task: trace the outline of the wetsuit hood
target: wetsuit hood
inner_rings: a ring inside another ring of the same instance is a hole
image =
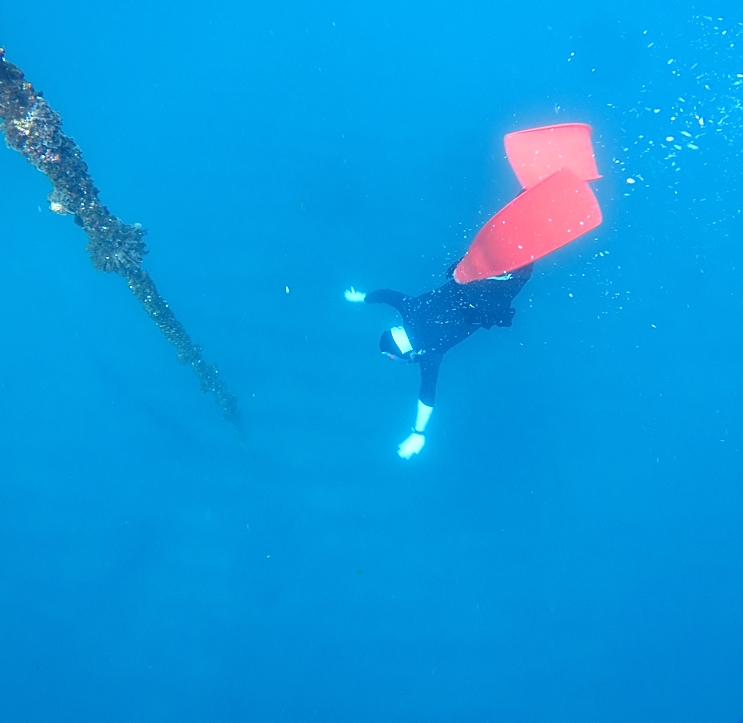
[[[392,359],[407,362],[411,361],[413,356],[413,348],[405,329],[401,325],[385,331],[380,338],[380,349],[382,353],[388,356]]]

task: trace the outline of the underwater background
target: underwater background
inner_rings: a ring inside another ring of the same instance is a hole
[[[80,228],[47,210],[48,180],[9,148],[0,148],[1,339],[0,370],[0,721],[8,723],[250,721],[740,722],[743,718],[743,336],[743,256],[741,207],[743,123],[743,11],[734,3],[474,2],[143,2],[7,4],[0,18],[0,45],[62,116],[111,212],[148,228],[146,268],[194,340],[239,397],[247,438],[242,442],[118,277],[93,270]],[[570,121],[591,123],[601,180],[593,184],[605,217],[601,228],[538,263],[516,306],[513,328],[480,332],[446,356],[424,452],[405,462],[395,452],[414,420],[418,371],[385,362],[376,348],[380,332],[396,322],[394,311],[347,304],[343,290],[390,287],[417,294],[438,286],[484,221],[520,190],[502,150],[505,132]]]

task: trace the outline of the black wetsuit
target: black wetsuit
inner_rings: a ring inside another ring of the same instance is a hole
[[[390,305],[400,313],[413,350],[413,361],[420,363],[421,373],[420,401],[429,406],[433,407],[439,368],[444,354],[450,349],[481,328],[489,329],[493,326],[510,327],[516,310],[511,307],[512,301],[530,277],[533,264],[529,265],[511,273],[511,278],[506,280],[488,279],[461,285],[452,280],[437,289],[418,296],[409,296],[397,291],[384,289],[368,293],[365,298],[366,303],[382,303]]]

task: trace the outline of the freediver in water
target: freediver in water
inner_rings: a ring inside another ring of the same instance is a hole
[[[515,311],[510,304],[531,276],[534,262],[597,227],[602,221],[600,206],[587,182],[600,179],[590,138],[592,130],[587,124],[570,123],[508,133],[504,140],[506,155],[522,187],[521,193],[489,220],[477,234],[464,257],[447,272],[448,282],[436,289],[418,296],[408,296],[398,291],[384,289],[365,294],[351,287],[344,294],[349,302],[381,303],[391,305],[402,316],[402,324],[384,332],[380,341],[380,350],[391,359],[420,366],[421,378],[416,418],[411,434],[398,446],[399,457],[408,459],[420,452],[425,444],[425,431],[433,410],[439,368],[446,352],[479,329],[511,326]]]
[[[425,443],[425,430],[433,410],[439,369],[445,353],[481,328],[510,327],[515,313],[511,303],[531,276],[533,263],[503,275],[463,285],[451,278],[456,264],[446,273],[450,280],[439,288],[417,296],[409,296],[398,291],[383,289],[366,294],[351,288],[344,293],[349,302],[390,305],[402,316],[402,326],[396,326],[382,333],[379,345],[382,353],[390,359],[402,363],[419,365],[421,378],[415,423],[410,434],[398,447],[398,455],[406,460],[421,451]]]

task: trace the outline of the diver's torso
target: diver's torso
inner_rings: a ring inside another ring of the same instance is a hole
[[[476,331],[481,326],[468,323],[462,311],[466,301],[462,286],[451,280],[442,287],[410,299],[403,315],[404,326],[416,351],[435,352],[444,353]]]
[[[461,285],[452,280],[432,291],[416,297],[409,297],[403,312],[403,322],[415,351],[444,353],[479,329],[496,326],[510,326],[514,312],[510,304],[531,275],[532,264],[511,274],[508,279],[488,279]]]

